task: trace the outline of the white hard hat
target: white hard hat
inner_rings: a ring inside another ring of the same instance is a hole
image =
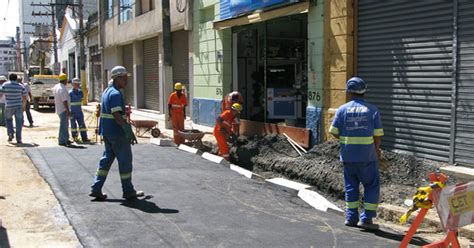
[[[108,87],[109,86],[113,85],[113,79],[110,79],[108,83]]]
[[[6,77],[2,75],[0,75],[0,80],[3,81],[7,81]]]
[[[112,79],[117,77],[127,75],[127,72],[125,67],[121,66],[115,66],[111,71],[111,77]]]
[[[75,77],[72,81],[72,83],[81,83],[81,80],[79,78]]]

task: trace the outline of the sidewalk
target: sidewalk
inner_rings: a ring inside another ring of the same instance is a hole
[[[145,109],[138,109],[132,108],[132,112],[131,117],[132,120],[151,120],[158,121],[158,126],[163,136],[170,138],[174,137],[173,136],[173,129],[166,129],[166,118],[164,114],[162,114],[158,111],[151,110]],[[216,143],[215,139],[213,135],[213,127],[205,126],[193,123],[190,117],[187,117],[185,121],[185,129],[196,129],[201,131],[205,133],[205,135],[202,141],[208,141],[206,142]],[[95,112],[98,102],[89,102],[87,106],[82,106],[84,112],[92,113]],[[148,132],[145,136],[152,137]]]

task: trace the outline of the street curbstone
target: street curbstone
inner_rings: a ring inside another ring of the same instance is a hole
[[[179,151],[180,150],[194,154],[200,155],[201,153],[201,151],[195,148],[182,144],[181,143],[178,147]]]
[[[150,138],[150,143],[155,145],[168,147],[171,146],[175,146],[174,142],[172,140],[168,139],[158,138],[152,138],[154,137]]]
[[[332,203],[323,196],[320,194],[318,192],[306,189],[300,189],[297,196],[310,205],[314,208],[321,211],[335,213],[340,215],[344,213],[343,210],[338,207],[334,204]]]
[[[253,173],[250,171],[236,165],[232,164],[230,164],[230,169],[237,172],[238,173],[250,179],[252,178]]]
[[[215,155],[212,154],[207,152],[205,152],[200,156],[205,159],[215,163],[223,165],[229,168],[230,168],[230,163],[227,161],[222,157]]]

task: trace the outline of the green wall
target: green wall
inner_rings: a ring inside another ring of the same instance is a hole
[[[193,66],[194,76],[194,98],[222,99],[224,93],[229,92],[231,87],[232,74],[231,57],[232,59],[231,42],[231,29],[221,30],[213,30],[213,21],[219,20],[220,8],[218,0],[199,0],[194,2],[193,23],[194,23],[193,34],[194,68]],[[221,55],[221,59],[216,58],[219,52]]]

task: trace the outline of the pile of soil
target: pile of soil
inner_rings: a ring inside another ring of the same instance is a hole
[[[334,200],[340,201],[344,199],[343,167],[339,161],[339,141],[329,141],[314,147],[301,157],[283,136],[273,135],[263,137],[240,137],[237,143],[231,150],[231,161],[242,167],[264,175],[278,175],[310,185]],[[427,179],[428,173],[436,170],[443,165],[438,162],[420,159],[413,156],[383,151],[383,156],[386,162],[384,167],[380,169],[381,191],[381,202],[398,205],[402,205],[404,200],[411,197],[416,191],[416,187],[428,184]]]

